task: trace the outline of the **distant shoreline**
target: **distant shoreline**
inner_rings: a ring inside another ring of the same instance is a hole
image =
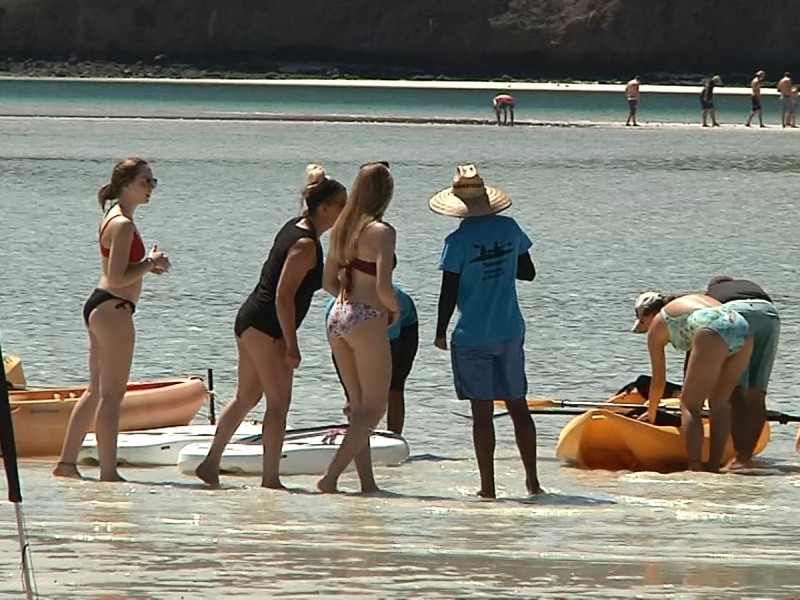
[[[456,90],[473,90],[491,92],[572,92],[595,93],[624,93],[624,84],[580,82],[544,82],[457,80],[362,79],[330,78],[255,78],[157,77],[39,76],[2,74],[0,81],[32,81],[106,83],[204,85],[246,86],[261,87],[311,87],[383,89]],[[668,94],[699,95],[700,85],[647,84],[643,83],[640,87],[641,94]],[[750,87],[727,87],[721,86],[714,89],[717,95],[750,96]],[[775,88],[762,88],[762,96],[778,96]]]

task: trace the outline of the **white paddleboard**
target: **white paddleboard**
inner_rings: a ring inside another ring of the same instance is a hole
[[[283,446],[280,467],[280,475],[318,475],[324,473],[341,444],[344,434],[341,429],[323,432],[293,435],[288,432]],[[261,443],[231,443],[226,446],[221,460],[220,472],[241,475],[260,475],[262,471],[263,448]],[[408,444],[401,436],[387,431],[379,431],[372,434],[370,438],[370,445],[373,464],[380,465],[397,465],[406,461],[411,453]],[[203,442],[186,445],[180,450],[177,462],[180,472],[184,474],[192,474],[207,454],[211,443]],[[355,464],[351,463],[347,470],[353,470]]]
[[[216,429],[216,425],[188,425],[119,433],[117,447],[118,464],[133,466],[172,466],[177,464],[179,452],[186,445],[198,442],[206,442],[210,445]],[[85,439],[78,457],[78,464],[97,464],[98,460],[96,435],[90,432]],[[231,441],[240,441],[245,438],[262,434],[262,424],[242,424],[235,433]]]

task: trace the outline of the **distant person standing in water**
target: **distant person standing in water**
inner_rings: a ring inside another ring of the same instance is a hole
[[[792,102],[791,103],[792,84],[791,75],[789,72],[785,72],[783,76],[779,81],[777,85],[777,90],[780,94],[781,110],[781,119],[782,127],[791,126]]]
[[[639,75],[637,75],[627,83],[625,93],[629,108],[629,114],[626,122],[626,126],[638,126],[636,116],[640,99],[640,79]]]
[[[154,248],[147,254],[143,240],[132,219],[137,208],[149,204],[157,183],[147,162],[141,158],[129,157],[115,165],[109,182],[102,186],[98,193],[98,202],[104,213],[99,229],[98,238],[102,267],[101,279],[83,307],[83,320],[89,339],[89,384],[71,414],[59,461],[53,472],[57,477],[81,478],[76,463],[83,439],[94,422],[97,441],[101,481],[110,482],[124,481],[117,470],[117,443],[119,427],[120,407],[126,391],[132,363],[135,343],[135,328],[133,316],[142,291],[144,277],[149,273],[160,274],[169,272],[171,265],[167,255]]]
[[[494,459],[495,442],[494,415],[494,400],[503,400],[513,423],[517,445],[524,466],[528,493],[533,495],[541,492],[537,471],[536,429],[527,406],[527,384],[524,349],[525,323],[516,294],[516,280],[533,281],[536,273],[530,254],[531,240],[515,220],[498,214],[512,205],[506,192],[485,184],[474,165],[458,166],[452,186],[434,195],[429,201],[429,207],[435,213],[462,219],[459,227],[446,237],[440,260],[442,280],[438,304],[438,317],[434,344],[438,349],[447,350],[447,329],[454,310],[458,306],[459,316],[451,338],[450,354],[456,395],[459,399],[470,401],[473,441],[480,477],[479,497],[495,498]]]
[[[746,122],[745,126],[750,127],[754,116],[758,115],[759,122],[761,129],[765,127],[763,120],[763,115],[761,99],[761,83],[765,77],[765,72],[762,70],[758,70],[751,82],[751,99],[752,107],[751,112]]]
[[[790,125],[793,129],[797,127],[796,122],[796,115],[798,99],[798,89],[796,86],[792,86],[790,97],[791,101],[791,108]]]
[[[715,86],[721,85],[721,78],[717,75],[715,75],[705,83],[700,95],[702,122],[702,127],[708,127],[707,118],[710,111],[713,127],[719,127],[719,124],[716,118],[716,112],[713,98]]]
[[[509,125],[508,119],[510,113],[510,125],[514,126],[514,114],[515,98],[509,94],[499,94],[493,98],[493,107],[498,125]],[[503,120],[501,124],[500,116],[501,110],[503,114]]]

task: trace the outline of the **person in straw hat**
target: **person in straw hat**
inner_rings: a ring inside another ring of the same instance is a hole
[[[451,338],[450,353],[456,393],[459,399],[470,400],[473,419],[473,440],[481,481],[479,496],[495,498],[494,463],[495,432],[493,423],[494,400],[504,400],[514,425],[516,439],[526,474],[526,483],[529,494],[541,493],[536,460],[536,429],[527,407],[527,386],[524,351],[525,324],[517,299],[515,279],[532,281],[536,274],[529,251],[533,243],[514,219],[497,214],[512,206],[509,196],[498,188],[486,185],[474,165],[457,166],[453,185],[429,198],[429,208],[436,213],[462,219],[458,228],[446,237],[440,260],[440,268],[443,272],[435,345],[442,350],[447,350],[446,332],[454,310],[458,306],[459,316]]]
[[[731,396],[741,375],[748,365],[753,346],[753,337],[747,320],[734,309],[705,294],[667,295],[653,290],[637,296],[634,307],[636,320],[632,328],[633,333],[646,333],[652,371],[646,419],[654,423],[666,382],[666,365],[665,348],[668,343],[681,352],[691,352],[681,394],[682,426],[688,458],[688,470],[698,471],[703,469],[702,456],[704,433],[702,411],[704,403],[708,400],[711,422],[709,459],[705,469],[718,472],[731,427]]]

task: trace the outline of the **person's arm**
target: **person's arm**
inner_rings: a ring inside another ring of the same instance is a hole
[[[392,279],[396,242],[396,232],[390,225],[383,223],[375,226],[375,239],[377,248],[376,267],[376,290],[381,303],[393,314],[399,317],[400,304],[393,286]]]
[[[297,290],[307,274],[316,264],[316,242],[310,238],[301,238],[288,251],[277,286],[275,299],[277,318],[288,350],[298,350],[296,330],[296,312],[295,299]]]
[[[158,257],[163,255],[154,249],[147,258],[137,263],[129,263],[130,250],[135,230],[133,223],[127,219],[115,219],[107,228],[111,238],[109,260],[106,276],[110,287],[123,287],[131,284],[142,278],[156,266]]]
[[[524,253],[519,255],[517,262],[516,279],[524,281],[533,281],[536,276],[535,266],[528,250]]]
[[[330,248],[323,267],[323,278],[322,285],[323,289],[331,295],[335,297],[339,295],[341,287],[341,283],[339,279],[339,273],[340,267],[337,256],[335,257]]]
[[[662,399],[666,383],[666,363],[665,348],[668,341],[668,334],[665,323],[659,313],[654,319],[647,334],[648,350],[651,362],[651,382],[648,397],[648,405],[647,418],[650,423],[655,422],[658,407]]]
[[[443,271],[439,298],[438,303],[438,312],[436,330],[435,344],[442,349],[446,349],[446,335],[449,324],[457,304],[457,297],[460,277],[459,273]]]

